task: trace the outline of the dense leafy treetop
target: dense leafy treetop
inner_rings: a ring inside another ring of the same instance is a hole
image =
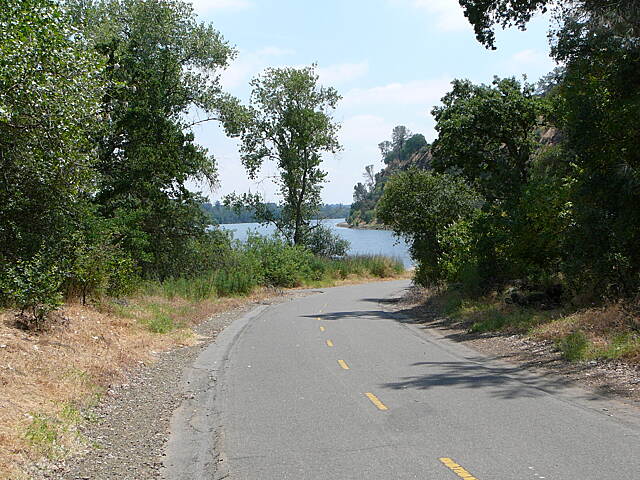
[[[442,105],[431,110],[437,123],[438,138],[433,145],[433,167],[441,171],[459,171],[470,182],[478,186],[482,194],[488,199],[503,199],[518,193],[519,188],[527,179],[530,160],[537,144],[534,128],[539,124],[544,108],[544,102],[533,94],[533,87],[526,84],[522,85],[513,78],[501,79],[496,78],[491,85],[475,85],[466,80],[455,80],[451,91],[442,98]]]

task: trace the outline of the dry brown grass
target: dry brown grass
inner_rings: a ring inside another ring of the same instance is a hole
[[[28,332],[18,328],[13,312],[0,312],[0,478],[13,479],[29,478],[21,467],[44,456],[52,458],[70,453],[83,442],[74,428],[80,419],[77,410],[96,401],[109,385],[122,379],[128,370],[142,364],[153,362],[157,353],[182,345],[192,344],[199,341],[189,328],[216,313],[267,297],[269,292],[261,291],[249,297],[209,300],[194,304],[176,298],[170,301],[159,297],[144,297],[130,300],[126,308],[115,304],[105,304],[95,307],[68,304],[60,312],[65,320],[54,325],[47,331],[39,333]],[[181,326],[166,334],[152,333],[144,324],[157,310],[161,310]],[[32,432],[31,441],[27,436],[28,432]],[[57,438],[47,437],[51,433]]]
[[[584,333],[590,344],[588,351],[586,352],[587,358],[620,358],[630,363],[640,364],[640,317],[635,304],[616,302],[601,307],[585,309],[536,328],[533,333],[534,337],[545,340],[558,341],[577,331]]]

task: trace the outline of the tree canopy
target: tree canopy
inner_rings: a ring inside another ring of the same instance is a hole
[[[257,178],[260,168],[266,160],[275,162],[278,172],[276,180],[282,199],[280,213],[276,216],[269,210],[263,208],[264,202],[259,196],[247,194],[241,197],[231,196],[226,203],[252,206],[260,219],[266,222],[273,222],[284,237],[296,245],[303,244],[310,229],[310,221],[318,211],[321,202],[320,193],[326,174],[321,168],[322,154],[336,152],[340,147],[337,137],[338,124],[333,121],[331,114],[340,97],[335,89],[318,85],[318,77],[313,66],[304,68],[271,68],[251,81],[252,89],[248,119],[241,133],[241,158],[250,178]]]

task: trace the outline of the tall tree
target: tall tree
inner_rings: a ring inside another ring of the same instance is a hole
[[[93,190],[95,153],[90,137],[98,121],[98,108],[103,85],[100,75],[101,61],[87,49],[83,34],[73,27],[56,2],[49,0],[6,0],[0,9],[0,142],[0,262],[27,261],[38,253],[57,264],[70,253],[63,243],[78,227],[83,210],[82,203]]]
[[[442,98],[442,105],[432,110],[439,136],[432,146],[434,168],[440,171],[459,170],[472,185],[476,185],[484,196],[490,200],[513,198],[519,194],[520,188],[527,181],[531,156],[537,146],[534,128],[539,124],[544,105],[541,99],[533,95],[533,86],[522,85],[515,79],[495,79],[492,85],[475,85],[466,80],[454,80],[452,90]]]
[[[139,262],[147,275],[162,276],[179,273],[172,270],[175,256],[184,251],[188,242],[205,234],[208,221],[199,208],[201,199],[186,187],[189,179],[214,183],[216,179],[215,160],[204,148],[195,143],[191,128],[194,123],[186,119],[188,113],[196,109],[204,113],[206,120],[223,120],[230,129],[234,128],[232,118],[238,102],[224,93],[220,85],[220,73],[234,56],[234,50],[211,25],[197,22],[192,6],[180,0],[145,1],[141,0],[68,0],[67,7],[90,38],[94,47],[106,60],[106,78],[110,85],[103,98],[102,109],[107,122],[98,140],[100,156],[97,167],[100,173],[96,200],[105,216],[114,218],[125,225],[125,244]]]
[[[319,86],[315,66],[303,68],[271,68],[251,81],[250,119],[246,124],[242,132],[241,158],[250,178],[255,180],[264,161],[271,160],[276,163],[278,171],[277,182],[282,199],[281,210],[277,215],[264,207],[264,202],[259,195],[246,194],[240,197],[234,195],[227,198],[227,203],[252,206],[263,222],[272,222],[287,239],[294,244],[303,244],[310,230],[310,223],[321,203],[320,192],[327,173],[321,169],[322,153],[336,152],[340,147],[337,137],[338,124],[334,122],[331,115],[340,97],[334,88]]]

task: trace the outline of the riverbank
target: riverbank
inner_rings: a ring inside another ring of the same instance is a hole
[[[336,227],[342,228],[346,228],[358,230],[371,230],[390,231],[390,229],[383,225],[375,224],[350,225],[346,222],[341,222],[337,224],[336,223]]]

